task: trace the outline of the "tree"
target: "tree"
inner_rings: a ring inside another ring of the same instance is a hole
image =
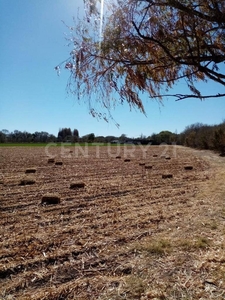
[[[95,138],[95,134],[93,133],[91,133],[88,135],[87,142],[90,143],[94,142]]]
[[[119,140],[121,143],[125,143],[127,139],[127,135],[125,134],[121,134],[120,138],[119,136]]]
[[[161,132],[157,134],[153,133],[149,138],[151,141],[153,145],[159,145],[163,143],[169,144],[173,144],[171,143],[176,142],[177,136],[176,134],[166,130],[165,131],[161,131]]]
[[[75,129],[72,131],[72,135],[71,140],[74,144],[74,142],[78,142],[79,138],[79,131],[76,129]]]
[[[5,143],[6,141],[6,134],[2,131],[0,131],[0,143]]]
[[[213,93],[204,95],[197,87],[198,82],[214,81],[221,86],[225,86],[224,64],[225,60],[225,1],[215,0],[134,0],[100,1],[108,7],[103,19],[103,13],[98,8],[98,0],[86,1],[86,17],[80,20],[75,27],[71,28],[73,49],[70,53],[70,57],[56,68],[58,72],[62,64],[70,73],[68,87],[71,92],[77,94],[79,99],[87,99],[91,115],[106,119],[105,115],[93,108],[92,101],[98,102],[110,112],[113,105],[127,101],[129,105],[138,108],[144,113],[144,108],[141,97],[146,92],[150,98],[162,101],[165,96],[173,96],[177,100],[192,98],[204,99],[214,97],[223,97],[225,94]],[[170,94],[169,90],[180,80],[185,80],[190,90],[190,94]],[[99,32],[100,26],[100,37],[93,32]]]
[[[218,151],[220,151],[220,154],[223,156],[225,156],[225,126],[222,127],[222,124],[215,132],[214,141],[215,149]]]
[[[72,132],[70,128],[62,128],[62,129],[60,128],[58,132],[58,141],[62,142],[66,142],[71,140],[72,134]]]
[[[90,133],[90,134],[85,135],[80,138],[80,142],[82,142],[93,143],[95,139],[95,134],[94,133]]]
[[[73,136],[77,138],[79,138],[79,131],[76,129],[74,129],[73,132]]]

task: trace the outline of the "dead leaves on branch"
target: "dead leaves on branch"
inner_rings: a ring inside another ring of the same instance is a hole
[[[174,0],[158,1],[150,0],[137,1],[132,0],[124,2],[118,0],[118,4],[105,1],[103,5],[107,5],[107,13],[104,17],[102,37],[96,37],[96,33],[99,32],[99,12],[96,10],[98,6],[96,1],[92,1],[88,4],[90,19],[85,24],[85,18],[72,32],[72,39],[74,48],[70,54],[70,58],[64,62],[64,67],[71,72],[69,87],[72,93],[78,95],[78,99],[86,99],[90,109],[95,116],[93,101],[100,104],[110,112],[111,104],[127,102],[144,113],[144,108],[140,95],[147,93],[150,98],[162,99],[165,95],[161,92],[171,89],[180,79],[185,79],[192,95],[172,95],[180,100],[191,97],[203,99],[216,95],[203,95],[196,87],[196,83],[200,81],[213,80],[225,86],[225,75],[219,69],[219,64],[225,61],[224,35],[225,23],[225,3],[218,1],[201,0],[195,1],[178,1]],[[216,97],[224,96],[217,93]],[[58,65],[55,70],[61,70]]]

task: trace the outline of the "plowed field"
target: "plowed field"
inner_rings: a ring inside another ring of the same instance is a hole
[[[47,300],[70,299],[225,299],[225,257],[224,252],[225,190],[222,186],[225,176],[222,159],[217,166],[210,160],[189,149],[173,146],[148,146],[76,147],[51,147],[47,148],[41,147],[20,147],[0,148],[0,299],[43,299]],[[50,194],[60,197],[60,204],[42,205],[42,196]],[[71,183],[84,183],[84,187],[70,188]],[[54,162],[48,162],[48,158],[54,158]],[[62,165],[54,164],[62,161]]]

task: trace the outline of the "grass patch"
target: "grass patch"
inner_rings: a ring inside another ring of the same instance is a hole
[[[171,249],[171,244],[168,240],[162,239],[157,241],[151,241],[143,243],[145,244],[140,244],[136,245],[135,250],[142,252],[144,252],[148,255],[153,255],[160,256],[164,255],[170,251]]]
[[[128,297],[127,299],[141,299],[142,294],[144,293],[147,287],[147,285],[142,278],[139,277],[134,275],[130,275],[132,276],[128,276],[125,280],[125,285],[126,293]]]
[[[206,248],[210,246],[210,241],[205,237],[199,237],[195,243],[194,244],[195,248],[198,249],[202,249]]]
[[[199,237],[195,240],[187,240],[187,239],[180,241],[177,244],[179,248],[180,246],[183,250],[190,251],[194,251],[200,249],[204,249],[210,246],[210,240],[205,237]]]
[[[98,299],[105,300],[110,300],[108,299],[115,300],[137,300],[142,299],[142,297],[145,293],[148,287],[147,283],[144,279],[137,275],[131,275],[124,277],[122,281],[121,282],[115,281],[110,283],[112,284],[108,286],[104,294]]]

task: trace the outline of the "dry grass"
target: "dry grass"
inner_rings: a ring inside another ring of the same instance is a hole
[[[142,300],[155,299],[175,300],[180,299],[225,299],[225,202],[225,172],[224,159],[208,152],[202,152],[180,147],[176,149],[176,157],[173,157],[174,147],[169,148],[167,155],[171,157],[169,161],[160,159],[161,149],[148,145],[145,159],[141,157],[141,148],[137,149],[130,165],[115,159],[116,155],[112,147],[111,151],[112,159],[107,152],[107,148],[102,147],[100,157],[96,157],[94,146],[89,149],[89,157],[72,155],[63,158],[63,168],[51,168],[47,166],[43,148],[5,148],[1,150],[4,157],[2,168],[2,182],[0,192],[1,205],[0,234],[0,299],[9,300],[47,300],[74,299],[81,300],[138,299]],[[26,164],[38,168],[36,184],[22,187],[17,184],[22,174],[21,170],[26,168]],[[49,193],[58,195],[62,201],[57,205],[40,206],[40,199]],[[85,189],[70,190],[67,182],[85,182]],[[149,172],[139,165],[141,159],[141,163],[150,164],[154,161],[154,168]],[[51,150],[54,157],[60,157],[60,149],[55,147]],[[174,175],[168,180],[162,179],[162,173]],[[190,173],[184,170],[186,164],[194,167]],[[154,153],[160,154],[153,158]]]

